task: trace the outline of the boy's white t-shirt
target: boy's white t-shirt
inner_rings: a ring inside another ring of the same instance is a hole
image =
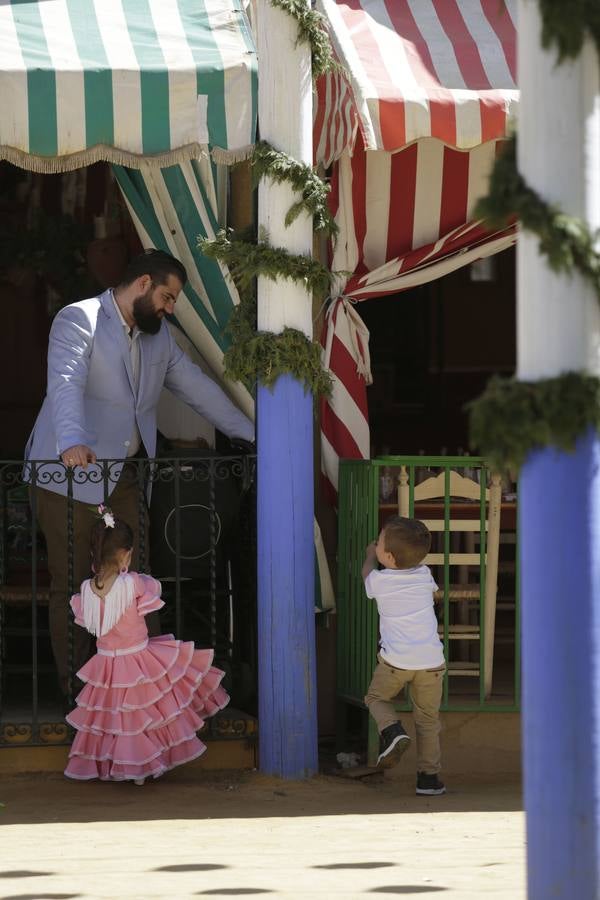
[[[392,666],[403,669],[416,670],[440,667],[444,664],[443,647],[437,632],[437,621],[434,611],[433,594],[438,588],[428,567],[423,565],[410,569],[399,570],[391,569],[374,570],[365,578],[365,589],[368,597],[376,600],[380,619],[381,657]]]

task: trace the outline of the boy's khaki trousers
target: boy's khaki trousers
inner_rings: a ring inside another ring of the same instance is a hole
[[[364,699],[371,715],[376,723],[379,732],[400,720],[392,702],[407,684],[410,684],[410,696],[412,701],[416,735],[417,771],[432,774],[438,773],[441,769],[439,708],[441,703],[445,665],[436,669],[424,670],[407,670],[393,667],[378,655],[378,664],[374,672],[367,694]]]

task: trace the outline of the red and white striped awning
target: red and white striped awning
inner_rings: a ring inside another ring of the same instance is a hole
[[[453,149],[434,139],[423,139],[396,153],[380,152],[364,152],[360,135],[352,157],[346,152],[332,170],[330,205],[340,229],[341,238],[334,247],[332,270],[352,273],[349,279],[337,286],[338,292],[355,301],[406,290],[447,274],[483,256],[498,252],[514,242],[514,227],[494,232],[473,217],[477,201],[486,193],[489,175],[503,141],[487,142],[468,152]]]
[[[347,80],[337,73],[320,79],[315,129],[316,160],[327,165],[352,146],[358,124],[366,150],[396,151],[421,138],[432,137],[457,149],[467,149],[504,137],[519,98],[516,83],[516,0],[318,0],[317,7],[326,17],[335,51],[347,74]]]
[[[336,51],[348,74],[335,73],[319,80],[314,123],[315,160],[332,167],[331,207],[341,231],[330,262],[332,270],[347,273],[335,287],[322,338],[324,363],[333,377],[333,396],[321,408],[323,474],[333,497],[337,489],[337,466],[339,457],[367,457],[370,451],[366,387],[369,381],[368,333],[354,305],[358,301],[406,290],[447,274],[475,260],[507,248],[515,241],[515,226],[496,232],[474,217],[477,200],[486,193],[489,174],[509,128],[509,119],[519,101],[515,83],[516,34],[514,0],[318,0],[318,5],[327,18]]]

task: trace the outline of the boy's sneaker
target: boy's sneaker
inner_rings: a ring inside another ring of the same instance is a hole
[[[407,748],[411,739],[402,726],[399,721],[383,729],[381,733],[380,751],[376,766],[383,769],[394,767],[398,763],[400,758]]]
[[[446,791],[445,785],[441,781],[436,774],[430,774],[419,772],[417,774],[416,795],[437,795],[444,794]]]

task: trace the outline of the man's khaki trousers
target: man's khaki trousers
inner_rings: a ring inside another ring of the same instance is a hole
[[[68,553],[67,522],[68,501],[66,496],[37,487],[35,491],[37,518],[46,540],[50,578],[49,615],[49,627],[52,646],[61,692],[66,696],[68,692],[69,670],[69,649],[68,642],[69,626]],[[98,515],[89,504],[73,500],[73,592],[78,594],[82,581],[91,576],[91,555],[90,542],[92,525],[98,520]],[[126,465],[116,486],[107,503],[117,517],[127,522],[134,532],[134,546],[131,567],[133,571],[139,571],[139,489],[135,474],[134,467]],[[92,652],[92,637],[82,628],[73,624],[73,675],[88,660]],[[149,616],[147,623],[151,634],[159,634],[158,614],[153,614],[155,621]],[[148,516],[144,501],[145,542],[146,558],[148,551]]]
[[[416,735],[417,771],[429,774],[438,773],[441,769],[439,708],[441,703],[445,665],[432,670],[407,670],[393,667],[378,655],[378,664],[374,672],[367,694],[364,699],[371,715],[376,722],[379,733],[388,726],[400,721],[393,702],[406,685],[410,683],[410,695],[412,703]]]

